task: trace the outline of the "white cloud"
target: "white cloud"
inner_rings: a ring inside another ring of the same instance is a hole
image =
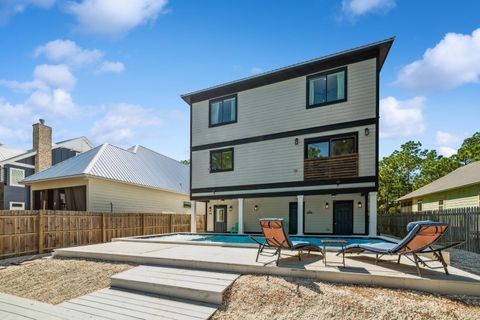
[[[34,6],[46,9],[51,7],[55,4],[56,0],[2,0],[0,3],[0,23],[6,22],[10,16],[23,12],[28,6]]]
[[[98,71],[100,73],[105,73],[109,72],[116,73],[122,73],[124,70],[124,64],[120,62],[106,61],[104,62],[103,62]]]
[[[60,65],[48,65],[44,64],[35,67],[34,74],[34,78],[48,85],[56,88],[60,88],[70,90],[75,86],[76,79],[70,71],[67,65],[62,64]]]
[[[46,90],[48,87],[41,81],[37,80],[22,82],[17,81],[13,80],[0,80],[0,86],[3,86],[8,88],[16,92],[30,92],[33,90]]]
[[[139,130],[145,127],[158,126],[162,125],[161,119],[151,110],[138,105],[134,105],[122,103],[109,108],[106,114],[102,119],[95,121],[91,129],[91,136],[93,140],[99,143],[105,143],[103,142],[123,144],[133,140],[136,136]]]
[[[37,109],[40,111],[47,112],[56,116],[69,117],[74,117],[77,113],[77,109],[74,103],[70,93],[62,89],[55,89],[52,91],[37,91],[32,94],[26,102],[26,106],[32,107],[32,109]]]
[[[451,89],[467,83],[478,82],[480,78],[480,28],[473,31],[471,35],[455,33],[447,33],[443,39],[434,47],[426,50],[422,58],[407,65],[402,68],[397,78],[396,83],[407,88],[418,91],[437,89]]]
[[[103,52],[97,49],[89,50],[84,49],[78,46],[74,41],[68,40],[56,39],[36,48],[34,53],[35,57],[43,56],[52,61],[59,63],[64,63],[76,66],[79,66],[93,63],[99,60],[103,56]]]
[[[427,127],[423,116],[423,108],[426,100],[423,96],[418,96],[408,100],[399,100],[391,96],[380,100],[380,138],[390,138],[410,136],[423,133]]]
[[[446,157],[449,157],[457,153],[457,150],[453,148],[442,146],[443,147],[439,147],[438,150],[439,154]]]
[[[0,114],[2,115],[0,118],[0,136],[2,140],[1,142],[5,142],[5,140],[9,140],[11,145],[14,146],[18,143],[23,144],[31,139],[31,124],[34,118],[34,114],[31,109],[22,104],[18,104],[14,105],[8,102],[2,97],[0,97]]]
[[[360,16],[372,12],[380,12],[385,13],[387,12],[396,6],[395,0],[342,0],[342,10],[344,14],[350,17]]]
[[[253,67],[250,69],[250,73],[254,75],[258,74],[263,72],[263,69],[259,67]]]
[[[443,131],[437,131],[435,137],[435,143],[440,154],[448,157],[456,153],[458,148],[463,141],[464,137],[459,136]]]
[[[164,9],[168,0],[82,0],[79,2],[70,2],[67,6],[67,11],[74,15],[78,22],[78,28],[82,31],[99,35],[116,36],[121,35],[138,26],[155,20]]]

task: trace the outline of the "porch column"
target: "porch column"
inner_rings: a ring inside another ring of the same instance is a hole
[[[377,192],[370,192],[369,195],[369,201],[368,205],[369,211],[369,220],[368,218],[369,224],[369,236],[377,236]]]
[[[238,234],[243,234],[244,232],[244,200],[243,198],[239,198],[238,201]]]
[[[196,223],[196,201],[191,201],[191,233],[195,233],[197,232]]]
[[[297,235],[301,236],[302,235],[303,235],[303,224],[304,200],[304,196],[302,195],[298,195],[297,198]]]

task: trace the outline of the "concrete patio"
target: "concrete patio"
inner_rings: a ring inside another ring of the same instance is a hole
[[[282,276],[313,278],[321,280],[342,283],[379,286],[389,288],[410,289],[443,294],[451,294],[480,295],[480,277],[453,267],[449,267],[450,275],[446,275],[442,268],[434,270],[422,268],[422,277],[418,277],[415,265],[406,258],[402,259],[402,264],[396,264],[396,257],[385,257],[377,266],[373,255],[346,255],[346,267],[342,268],[341,259],[332,252],[327,253],[328,266],[325,266],[322,255],[317,253],[305,254],[300,262],[296,257],[288,257],[289,252],[282,256],[279,266],[275,267],[274,258],[261,256],[259,262],[255,262],[256,249],[216,246],[192,245],[168,243],[157,243],[124,241],[120,240],[109,243],[55,250],[54,257],[61,257],[95,259],[136,263],[143,265],[152,265],[227,272],[233,272],[243,274],[268,274]]]

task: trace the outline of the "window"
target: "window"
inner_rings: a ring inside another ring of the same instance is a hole
[[[209,126],[211,127],[233,123],[237,121],[237,96],[235,95],[233,96],[225,97],[220,99],[212,100],[210,101],[209,110]]]
[[[311,140],[306,142],[306,153],[305,157],[308,159],[322,158],[339,156],[352,154],[356,154],[356,136],[348,136],[339,137],[339,136],[328,138],[322,138]]]
[[[444,200],[439,200],[439,210],[443,210],[444,208]]]
[[[187,201],[183,201],[183,208],[191,208],[191,202]]]
[[[23,202],[10,202],[10,210],[24,210],[25,208],[25,203]]]
[[[211,173],[215,172],[232,171],[233,169],[233,148],[229,148],[231,149],[216,150],[210,152],[210,171]]]
[[[16,168],[10,168],[10,172],[9,176],[10,180],[10,186],[14,186],[23,187],[25,186],[18,183],[23,180],[25,177],[25,170]]]
[[[417,211],[422,211],[422,204],[423,200],[418,200],[417,203]]]
[[[307,107],[315,107],[333,103],[346,101],[346,67],[341,69],[337,69],[329,72],[311,76],[307,78],[307,98],[308,100]]]

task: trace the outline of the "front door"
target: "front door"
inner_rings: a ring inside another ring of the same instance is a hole
[[[298,213],[298,209],[297,202],[290,202],[289,205],[289,216],[288,227],[289,225],[288,232],[290,234],[297,234],[297,229]]]
[[[227,205],[215,205],[214,208],[214,232],[219,233],[226,233],[227,231]]]
[[[353,235],[353,201],[335,201],[334,204],[333,229],[335,235]]]

